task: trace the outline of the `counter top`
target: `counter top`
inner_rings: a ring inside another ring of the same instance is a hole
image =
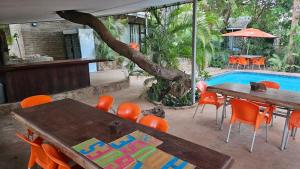
[[[1,73],[18,70],[34,69],[35,68],[45,67],[63,65],[68,65],[81,64],[85,64],[95,62],[99,62],[112,61],[112,60],[94,59],[70,59],[68,60],[60,60],[50,61],[40,62],[28,63],[16,64],[10,65],[0,66],[0,73]]]

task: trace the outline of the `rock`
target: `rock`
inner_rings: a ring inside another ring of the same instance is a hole
[[[162,107],[163,106],[157,106],[152,109],[147,110],[143,110],[142,113],[144,116],[148,115],[152,115],[151,114],[156,116],[158,117],[165,118],[165,112]]]

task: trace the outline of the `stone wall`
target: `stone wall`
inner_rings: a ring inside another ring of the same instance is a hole
[[[21,32],[23,40],[25,55],[26,56],[37,54],[44,55],[49,55],[47,56],[52,57],[55,59],[64,59],[65,57],[65,51],[63,35],[63,30],[79,28],[83,28],[83,26],[81,25],[72,23],[68,21],[56,21],[52,22],[42,22],[36,23],[35,27],[32,23],[22,24],[21,25]]]
[[[179,68],[182,72],[183,71],[188,74],[191,74],[192,70],[192,63],[191,59],[185,58],[179,58],[179,64],[180,62],[179,67]],[[198,74],[198,67],[196,63],[196,73],[195,75],[197,78]]]

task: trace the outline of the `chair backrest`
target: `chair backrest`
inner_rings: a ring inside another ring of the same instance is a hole
[[[42,142],[42,139],[38,137],[33,141],[29,140],[27,137],[20,133],[16,133],[17,138],[18,137],[29,144],[30,146],[31,153],[30,164],[28,165],[35,165],[33,164],[38,163],[41,167],[46,168],[48,160],[48,158],[41,146]]]
[[[47,95],[34,95],[36,96],[31,96],[26,98],[22,100],[20,104],[22,108],[27,108],[43,104],[47,103],[52,102],[53,99],[51,99],[53,98]]]
[[[248,62],[247,58],[243,57],[239,57],[238,62],[237,60],[238,64],[244,65],[248,64]]]
[[[146,115],[148,116],[144,116],[139,122],[139,123],[149,127],[154,128],[158,130],[163,132],[167,132],[169,127],[168,122],[164,119],[161,118],[154,115]]]
[[[254,65],[261,65],[259,66],[264,65],[265,65],[265,58],[264,57],[261,57],[257,58],[252,58],[251,60]]]
[[[264,84],[267,88],[280,89],[280,84],[279,84],[275,82],[269,81],[260,81],[262,82],[258,82]]]
[[[98,102],[96,106],[96,108],[103,111],[108,112],[112,106],[114,99],[112,96],[106,95],[105,96],[101,96],[99,97]]]
[[[132,121],[135,122],[137,121],[139,114],[140,116],[141,111],[138,105],[134,104],[135,103],[126,102],[125,103],[121,103],[118,108],[117,113],[117,114],[119,117],[127,119]]]
[[[206,91],[207,85],[205,81],[199,81],[196,85],[196,87],[199,93],[200,91],[201,93]]]
[[[264,65],[265,63],[265,58],[264,57],[260,57],[259,62],[260,64]]]
[[[289,130],[291,130],[293,128],[300,128],[300,110],[296,110],[292,112],[289,122]]]
[[[129,47],[137,51],[139,51],[139,45],[137,43],[131,42],[129,45]]]
[[[234,56],[229,56],[228,61],[230,64],[236,64],[238,60],[237,61],[238,58]]]
[[[255,126],[256,130],[259,126],[260,122],[258,123],[257,123],[258,121],[256,120],[261,120],[263,119],[259,119],[259,106],[255,105],[255,104],[245,100],[235,99],[231,99],[230,101],[232,109],[231,123],[235,122],[237,120],[251,125]]]
[[[45,153],[48,157],[49,159],[49,163],[47,169],[56,169],[57,165],[58,167],[58,169],[71,169],[71,167],[67,164],[62,156],[56,149],[56,148],[49,144],[42,144],[42,147]]]
[[[253,64],[257,64],[259,61],[259,59],[257,58],[251,58],[252,65]]]

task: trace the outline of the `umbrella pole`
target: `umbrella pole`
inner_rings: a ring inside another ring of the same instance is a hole
[[[249,40],[247,37],[247,50],[246,54],[248,55],[250,45]]]

